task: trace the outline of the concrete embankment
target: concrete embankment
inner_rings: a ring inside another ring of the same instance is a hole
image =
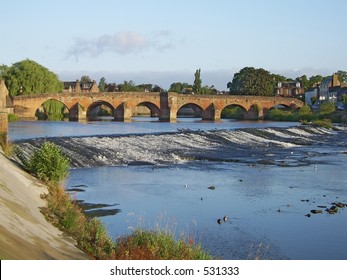
[[[39,207],[45,206],[45,201],[40,198],[40,194],[47,193],[47,188],[34,178],[8,160],[0,149],[0,259],[62,259],[88,259],[88,256],[76,247],[73,239],[64,235],[61,231],[48,222],[40,211]]]

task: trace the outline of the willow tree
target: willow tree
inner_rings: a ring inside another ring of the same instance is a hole
[[[25,95],[37,94],[44,93],[61,92],[63,89],[63,83],[58,79],[57,75],[49,70],[43,66],[32,60],[27,59],[21,61],[14,64],[10,67],[8,67],[3,71],[2,75],[5,80],[6,85],[9,91],[10,96]]]

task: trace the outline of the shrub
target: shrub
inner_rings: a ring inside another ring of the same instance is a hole
[[[324,116],[332,113],[336,110],[335,109],[334,103],[330,102],[325,102],[323,103],[322,103],[319,109],[319,111],[320,115]]]
[[[47,141],[43,143],[40,149],[36,150],[29,159],[26,163],[26,167],[34,174],[40,179],[44,181],[56,184],[66,178],[68,174],[69,164],[69,159],[63,155],[60,149],[53,143]]]
[[[316,120],[312,121],[312,125],[322,127],[329,129],[333,128],[332,127],[332,121],[329,119],[325,119],[321,120]]]
[[[200,245],[195,245],[193,239],[184,240],[184,237],[180,240],[176,240],[171,232],[158,229],[154,231],[138,229],[131,234],[117,239],[115,253],[115,259],[132,260],[143,260],[147,259],[158,260],[200,260],[204,260],[211,259],[211,256],[202,249]]]
[[[8,122],[12,122],[17,120],[18,119],[16,115],[15,114],[9,113],[8,116]]]

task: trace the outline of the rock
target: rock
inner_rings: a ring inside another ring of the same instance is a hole
[[[343,208],[347,207],[347,204],[339,202],[334,202],[331,204],[340,208]]]
[[[331,207],[326,209],[326,211],[330,214],[334,214],[338,212],[339,207],[335,205],[334,205]]]

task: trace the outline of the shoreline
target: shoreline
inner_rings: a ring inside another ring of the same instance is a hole
[[[85,253],[76,247],[76,241],[66,235],[47,221],[44,216],[40,211],[40,207],[45,206],[46,202],[39,196],[48,192],[47,187],[6,158],[1,149],[0,151],[0,250],[0,259],[45,260],[49,259],[68,260],[82,260],[91,259]]]

